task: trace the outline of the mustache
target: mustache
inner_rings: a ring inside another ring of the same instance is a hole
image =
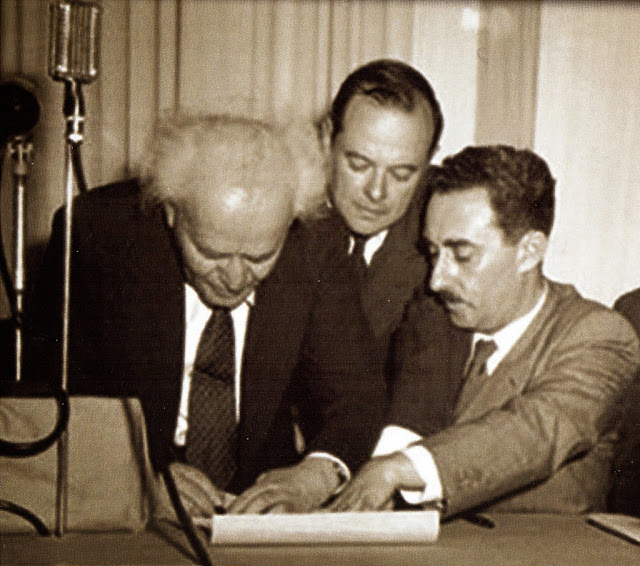
[[[440,300],[445,303],[461,303],[465,301],[459,296],[449,291],[443,290],[437,294]]]

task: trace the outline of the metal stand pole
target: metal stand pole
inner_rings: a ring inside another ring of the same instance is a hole
[[[84,122],[84,106],[79,83],[73,80],[67,80],[65,84],[65,114],[67,122],[65,162],[65,222],[64,245],[64,270],[62,328],[62,354],[61,389],[66,393],[68,389],[68,370],[71,269],[72,243],[72,217],[74,188],[72,154],[74,145],[79,145],[83,142]],[[67,522],[68,490],[68,430],[65,430],[58,441],[58,469],[56,499],[56,536],[62,536],[66,530]]]
[[[23,327],[25,280],[24,244],[25,240],[25,187],[29,162],[33,148],[32,143],[23,136],[16,136],[8,146],[15,163],[14,168],[15,187],[14,196],[14,274],[15,308],[14,314],[15,330],[15,382],[21,381],[22,373]]]

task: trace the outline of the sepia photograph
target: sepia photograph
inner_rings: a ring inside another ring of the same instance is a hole
[[[640,557],[640,263],[634,243],[640,232],[640,1],[614,0],[0,0],[0,563],[10,565],[363,565],[636,565]]]

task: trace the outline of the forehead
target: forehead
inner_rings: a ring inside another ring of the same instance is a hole
[[[272,251],[280,245],[286,236],[293,217],[291,202],[286,198],[265,198],[269,195],[257,194],[253,191],[248,191],[241,187],[212,187],[211,190],[202,191],[201,198],[197,199],[190,205],[185,206],[181,215],[181,225],[191,241],[203,251],[219,253],[240,253],[254,256],[258,256]]]
[[[432,138],[434,129],[431,113],[425,100],[417,101],[411,113],[398,106],[388,105],[382,105],[369,97],[357,94],[349,103],[346,110],[341,131],[337,138],[342,144],[348,147],[353,146],[367,150],[374,151],[378,148],[385,148],[387,152],[400,156],[417,156],[421,158],[425,156]]]
[[[477,187],[446,193],[434,193],[427,206],[424,235],[429,242],[440,245],[446,245],[450,242],[457,241],[482,242],[489,238],[502,237],[502,230],[497,226],[487,190],[481,187]]]

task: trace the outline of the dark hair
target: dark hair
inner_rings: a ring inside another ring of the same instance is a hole
[[[508,242],[515,243],[529,230],[538,230],[549,236],[553,224],[555,200],[554,193],[555,181],[546,162],[532,151],[525,149],[520,150],[504,145],[468,147],[458,153],[443,160],[442,166],[431,167],[427,188],[433,193],[445,193],[479,187],[486,188],[498,224]]]
[[[342,130],[344,117],[348,104],[354,96],[359,95],[369,96],[382,105],[391,105],[399,107],[408,112],[412,111],[416,103],[416,96],[421,96],[425,98],[431,110],[434,127],[433,138],[428,150],[428,157],[431,157],[438,145],[443,130],[443,117],[440,105],[430,84],[421,73],[409,65],[397,60],[382,59],[370,62],[353,71],[344,81],[340,87],[333,101],[329,114],[332,124],[332,142]]]

